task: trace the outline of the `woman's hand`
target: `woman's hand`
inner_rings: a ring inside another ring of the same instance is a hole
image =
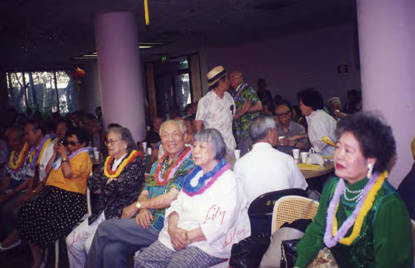
[[[137,224],[142,226],[142,227],[147,229],[150,225],[150,224],[153,219],[153,217],[150,211],[151,210],[145,209],[140,209],[140,211],[138,215],[137,215],[135,219]]]
[[[176,227],[169,227],[168,230],[171,242],[175,250],[179,250],[185,248],[189,243],[187,232],[186,230]]]
[[[121,219],[130,218],[139,210],[136,207],[136,202],[135,202],[133,203],[132,204],[128,206],[123,208]]]
[[[60,154],[63,159],[67,159],[68,154],[67,153],[66,147],[63,145],[59,143],[59,147],[57,148],[57,152]]]

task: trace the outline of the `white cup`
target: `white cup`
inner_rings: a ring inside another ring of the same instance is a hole
[[[151,148],[147,148],[147,155],[150,155],[151,157],[152,153],[152,149]]]
[[[238,160],[240,157],[240,150],[236,149],[235,151],[234,149],[235,159],[236,160]]]
[[[301,152],[300,157],[301,155],[301,162],[305,164],[307,161],[308,156],[308,152]]]
[[[142,142],[143,151],[146,152],[147,150],[146,151],[147,147],[147,142]]]
[[[95,159],[98,160],[99,160],[99,151],[97,147],[93,147],[93,154]]]
[[[299,159],[300,153],[300,149],[293,149],[292,151],[294,159]]]

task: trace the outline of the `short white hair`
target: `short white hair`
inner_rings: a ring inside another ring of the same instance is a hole
[[[183,120],[168,120],[162,123],[159,131],[159,135],[162,136],[162,131],[167,124],[172,123],[176,124],[180,127],[179,128],[183,135],[184,134],[186,133],[186,127]]]
[[[255,142],[261,139],[265,138],[269,130],[276,128],[276,122],[274,118],[270,116],[261,116],[257,118],[251,123],[250,130],[250,135],[254,141]]]

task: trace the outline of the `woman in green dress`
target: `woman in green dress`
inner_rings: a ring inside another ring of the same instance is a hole
[[[298,257],[296,263],[296,267],[314,267],[318,267],[318,260],[327,253],[332,256],[339,267],[412,267],[412,246],[410,221],[406,207],[400,197],[386,179],[387,171],[396,152],[396,147],[391,128],[383,123],[378,117],[365,113],[358,113],[342,119],[337,126],[336,133],[338,140],[334,157],[336,178],[331,179],[325,186],[321,195],[319,209],[313,221],[308,227],[303,238],[297,246]]]

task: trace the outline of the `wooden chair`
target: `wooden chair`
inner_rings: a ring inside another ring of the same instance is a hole
[[[415,268],[415,219],[411,219],[412,231],[412,240],[413,248],[412,246],[413,254],[413,263]]]
[[[271,233],[273,233],[279,229],[285,222],[291,223],[298,219],[313,219],[318,210],[319,202],[313,200],[305,197],[299,196],[295,196],[291,195],[282,197],[276,201],[273,209],[271,229]]]

